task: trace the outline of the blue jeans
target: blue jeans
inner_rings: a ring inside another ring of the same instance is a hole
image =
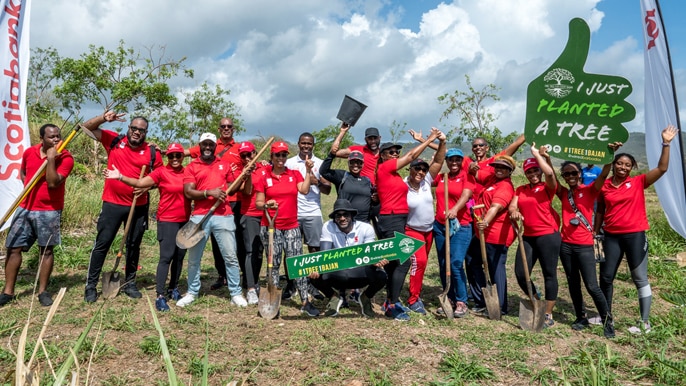
[[[461,225],[458,231],[450,237],[450,255],[451,277],[451,285],[448,294],[448,298],[455,302],[467,303],[467,281],[464,266],[465,257],[472,235],[472,226],[468,224],[466,225]],[[438,222],[434,222],[433,230],[438,260],[441,282],[444,288],[445,286],[445,225]]]
[[[209,217],[202,227],[204,235],[202,239],[194,246],[188,250],[188,293],[197,296],[200,289],[200,264],[204,249],[210,233],[214,235],[218,243],[219,248],[224,260],[229,291],[231,296],[242,295],[242,290],[240,284],[240,271],[236,251],[236,245],[235,234],[236,226],[232,215],[222,216],[213,215]],[[203,216],[201,215],[194,215],[190,217],[190,222],[199,223]]]

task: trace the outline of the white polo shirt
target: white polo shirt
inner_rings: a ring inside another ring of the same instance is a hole
[[[298,193],[298,217],[311,217],[322,216],[320,198],[320,190],[316,184],[311,184],[309,192],[305,195]],[[297,155],[288,159],[285,164],[286,167],[293,170],[298,170],[305,179],[306,173],[305,160],[300,158],[299,153]],[[314,164],[312,171],[318,181],[320,178],[319,170],[323,161],[312,154],[312,160]]]
[[[432,193],[431,186],[433,179],[429,172],[427,173],[424,180],[420,182],[419,190],[415,190],[409,185],[408,180],[409,176],[404,180],[408,187],[407,199],[409,210],[407,222],[407,226],[415,230],[423,232],[427,232],[432,230],[435,217],[434,202],[434,198]]]
[[[358,221],[354,221],[352,230],[347,234],[341,231],[337,225],[332,219],[324,223],[321,236],[320,242],[332,242],[333,245],[333,249],[372,242],[376,240],[376,235],[373,226],[368,223]]]

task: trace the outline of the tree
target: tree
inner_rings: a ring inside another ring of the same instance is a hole
[[[78,113],[84,104],[93,103],[122,112],[140,111],[144,108],[158,110],[175,105],[176,99],[171,92],[167,82],[182,70],[185,77],[193,77],[193,71],[183,68],[182,63],[185,59],[176,60],[165,57],[165,47],[149,47],[144,55],[125,45],[124,41],[120,41],[118,47],[113,51],[108,51],[103,47],[89,46],[89,51],[81,55],[78,59],[64,58],[56,62],[52,73],[57,81],[53,91],[64,109],[72,113]]]
[[[467,91],[456,90],[451,94],[445,94],[438,97],[438,102],[448,106],[441,116],[440,121],[449,120],[453,114],[459,114],[459,123],[451,127],[447,134],[449,140],[460,145],[477,137],[483,137],[489,144],[491,149],[496,150],[503,149],[513,142],[518,134],[513,132],[505,136],[495,124],[496,117],[489,111],[486,105],[490,101],[496,101],[501,100],[496,92],[500,89],[493,84],[488,84],[478,91],[473,87],[469,76],[465,75]]]
[[[320,130],[313,131],[312,133],[315,139],[315,143],[314,154],[318,157],[323,159],[326,158],[330,150],[331,145],[340,132],[340,125],[332,124]],[[353,145],[353,140],[350,131],[342,138],[339,148],[343,149]]]
[[[56,80],[54,73],[55,64],[59,62],[60,58],[56,49],[50,47],[46,49],[40,48],[32,48],[29,72],[29,76],[27,80],[27,106],[29,121],[39,122],[48,121],[52,121],[59,112],[60,102],[53,93],[54,84]]]
[[[390,141],[390,142],[394,143],[398,143],[399,140],[403,133],[406,132],[407,124],[406,122],[401,123],[394,120],[391,125],[389,129],[389,132],[391,136]]]

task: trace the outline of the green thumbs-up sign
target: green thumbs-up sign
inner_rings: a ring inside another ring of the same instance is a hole
[[[627,79],[617,76],[584,73],[584,66],[588,55],[590,40],[590,30],[585,21],[579,18],[573,18],[569,24],[569,37],[566,47],[557,60],[541,75],[530,83],[527,90],[527,104],[525,128],[526,142],[547,145],[551,155],[561,159],[598,164],[604,164],[612,161],[613,153],[606,145],[615,142],[626,142],[629,136],[623,123],[630,121],[635,117],[635,108],[625,100],[632,91],[632,86]]]

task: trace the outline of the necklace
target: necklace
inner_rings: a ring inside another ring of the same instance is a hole
[[[408,181],[408,185],[412,190],[417,191],[418,191],[421,185],[419,184],[418,183],[415,187],[414,185],[409,179]]]

